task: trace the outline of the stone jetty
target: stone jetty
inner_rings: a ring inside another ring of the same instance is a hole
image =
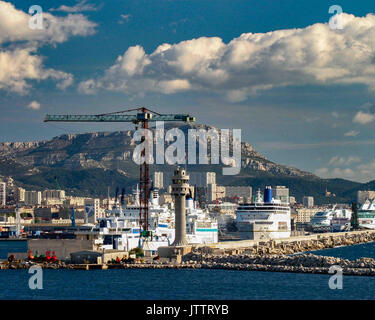
[[[285,255],[267,255],[263,256],[248,254],[228,255],[212,254],[196,251],[185,255],[181,263],[165,261],[157,261],[125,263],[102,265],[77,265],[61,263],[57,264],[38,264],[27,262],[15,262],[8,264],[2,264],[2,269],[27,269],[34,265],[38,265],[45,269],[63,269],[80,270],[103,269],[217,269],[226,270],[249,271],[280,272],[299,273],[328,274],[331,266],[341,267],[344,275],[367,276],[375,276],[375,259],[369,258],[362,258],[355,260],[351,260],[325,256],[319,256],[312,254],[301,254],[289,256]]]

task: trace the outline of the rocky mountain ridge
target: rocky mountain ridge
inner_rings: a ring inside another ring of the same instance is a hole
[[[81,169],[97,168],[109,170],[114,170],[118,169],[128,172],[128,166],[133,167],[132,160],[133,151],[137,143],[133,139],[134,130],[126,130],[128,131],[105,132],[97,132],[77,134],[64,134],[48,140],[33,142],[6,142],[0,143],[0,159],[6,159],[11,160],[23,166],[36,168],[45,167],[56,167],[74,170]],[[242,165],[242,169],[279,175],[307,177],[313,174],[294,168],[276,164],[259,153],[247,142],[241,142]],[[189,125],[180,126],[180,129],[185,132],[192,128],[202,129],[202,125]],[[217,129],[210,126],[204,126],[207,129]],[[208,154],[210,157],[210,150],[208,147]]]

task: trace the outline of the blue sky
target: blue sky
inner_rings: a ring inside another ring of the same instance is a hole
[[[342,177],[359,181],[375,180],[375,107],[374,97],[375,17],[367,14],[375,12],[375,3],[371,1],[353,1],[245,0],[219,0],[205,1],[181,0],[41,1],[0,1],[0,77],[0,129],[1,141],[23,141],[47,139],[62,133],[129,129],[130,125],[78,124],[46,124],[42,122],[44,114],[99,113],[119,110],[137,106],[147,106],[160,112],[191,113],[200,122],[224,128],[241,128],[244,140],[273,161],[313,172],[323,177]],[[41,31],[28,31],[26,13],[32,4],[39,4],[44,10],[47,27]],[[344,30],[332,30],[327,26],[331,16],[328,12],[330,5],[340,5],[346,14]]]

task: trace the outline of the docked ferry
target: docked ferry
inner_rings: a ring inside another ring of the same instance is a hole
[[[364,203],[358,211],[358,223],[360,228],[371,229],[375,229],[375,199],[371,201],[367,199],[365,203]]]
[[[336,232],[339,231],[348,231],[350,228],[351,210],[342,208],[338,208],[336,205],[326,210],[317,212],[310,220],[310,227],[313,232],[328,232],[332,231]]]
[[[285,238],[290,237],[291,231],[291,211],[288,203],[284,203],[277,199],[272,199],[272,191],[271,187],[266,187],[264,194],[264,199],[259,189],[258,191],[254,203],[244,203],[239,205],[236,211],[236,224],[242,239],[261,240]]]

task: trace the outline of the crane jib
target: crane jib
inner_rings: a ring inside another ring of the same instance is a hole
[[[115,114],[111,115],[46,115],[44,122],[98,122],[125,122],[150,121],[154,122],[157,121],[171,121],[194,122],[196,117],[192,117],[186,114],[175,114],[153,115],[148,119],[142,119],[137,115],[122,115]]]

